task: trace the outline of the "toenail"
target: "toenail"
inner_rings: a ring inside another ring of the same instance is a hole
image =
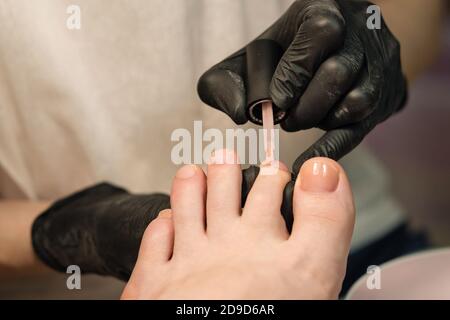
[[[210,158],[208,162],[208,164],[236,164],[238,163],[236,155],[232,150],[222,149],[224,150],[219,150],[212,153]]]
[[[311,160],[304,164],[300,171],[300,186],[302,190],[309,192],[334,192],[338,186],[339,180],[339,173],[338,169],[334,166],[323,161],[317,160]]]
[[[197,167],[194,165],[186,165],[179,169],[176,174],[176,178],[182,179],[186,179],[190,178],[194,176],[197,170]]]
[[[162,210],[158,215],[158,218],[172,218],[172,211],[169,209],[164,209],[166,210]]]

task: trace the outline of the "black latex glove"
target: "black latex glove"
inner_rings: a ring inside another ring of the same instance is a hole
[[[34,250],[42,261],[57,271],[66,272],[66,268],[70,265],[78,265],[83,273],[93,273],[112,276],[124,280],[128,280],[136,261],[142,236],[147,226],[158,214],[161,210],[169,208],[170,202],[169,197],[163,194],[141,195],[132,195],[125,190],[109,184],[104,183],[89,188],[56,202],[47,210],[35,220],[32,230],[32,238]]]
[[[288,117],[280,124],[285,131],[295,131],[317,127],[327,130],[324,136],[298,157],[293,167],[294,177],[298,174],[301,165],[310,158],[317,156],[323,156],[338,160],[357,146],[368,133],[378,124],[392,115],[406,103],[407,87],[401,68],[399,43],[391,33],[383,20],[380,30],[370,30],[367,25],[369,2],[354,0],[297,0],[286,13],[258,38],[274,40],[282,46],[285,52],[275,72],[270,87],[270,95],[275,105],[283,110],[288,111]],[[210,69],[199,80],[198,91],[201,98],[205,103],[228,114],[238,124],[243,124],[248,120],[246,116],[246,49],[244,48]]]
[[[32,228],[32,238],[34,250],[39,258],[50,267],[61,272],[66,272],[68,265],[78,265],[83,273],[93,273],[103,275],[112,276],[122,280],[128,280],[136,262],[142,237],[146,228],[151,221],[156,218],[159,212],[170,207],[170,201],[169,196],[164,194],[134,195],[121,188],[106,183],[102,183],[76,193],[56,202],[36,219]],[[243,205],[259,171],[258,167],[251,167],[243,171],[242,194]],[[289,227],[292,225],[292,219],[288,216]]]

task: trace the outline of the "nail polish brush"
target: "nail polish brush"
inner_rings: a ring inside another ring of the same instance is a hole
[[[274,73],[282,56],[283,52],[282,48],[276,41],[263,39],[261,40],[256,40],[249,44],[246,51],[247,61],[247,115],[249,120],[254,123],[259,125],[263,125],[264,133],[264,146],[266,158],[264,163],[271,163],[274,159],[274,125],[283,121],[286,116],[286,112],[278,108],[273,102],[270,96],[270,84]]]

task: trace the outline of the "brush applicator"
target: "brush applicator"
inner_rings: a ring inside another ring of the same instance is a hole
[[[270,164],[274,159],[274,125],[282,121],[285,117],[286,113],[273,104],[270,94],[270,84],[274,73],[282,56],[283,52],[282,48],[277,42],[270,40],[256,40],[247,46],[247,92],[248,96],[247,107],[247,115],[250,121],[256,124],[263,125],[264,129],[264,138],[265,160],[263,164]]]

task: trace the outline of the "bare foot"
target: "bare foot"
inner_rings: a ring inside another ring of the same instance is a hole
[[[322,158],[315,158],[305,163],[296,182],[294,194],[294,225],[291,235],[287,230],[280,211],[284,187],[291,177],[283,163],[274,175],[260,175],[255,182],[244,208],[240,209],[241,189],[241,170],[238,164],[223,164],[224,154],[219,152],[216,156],[216,164],[208,165],[208,178],[197,166],[185,166],[179,170],[174,180],[171,195],[172,209],[163,211],[148,227],[143,238],[137,263],[130,279],[122,295],[123,299],[336,299],[344,277],[354,222],[354,207],[350,187],[343,169],[333,160]]]

